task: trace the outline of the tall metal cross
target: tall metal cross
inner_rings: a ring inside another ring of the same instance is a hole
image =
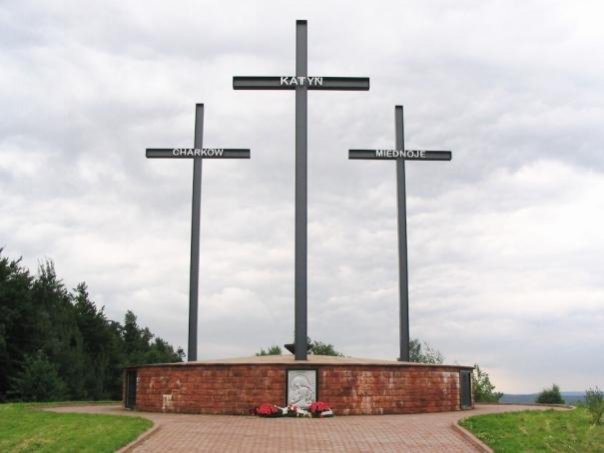
[[[395,149],[349,149],[349,159],[363,159],[396,160],[397,178],[397,200],[399,275],[399,336],[400,352],[399,361],[409,361],[409,307],[407,242],[406,197],[405,160],[438,161],[450,161],[452,157],[451,151],[433,150],[405,150],[404,139],[404,129],[403,106],[395,106]]]
[[[369,78],[349,77],[330,77],[308,76],[307,63],[307,21],[299,19],[296,23],[296,71],[295,76],[244,77],[237,76],[233,77],[233,89],[238,90],[295,90],[296,95],[295,100],[296,111],[295,118],[295,340],[294,347],[296,360],[307,360],[307,94],[308,90],[331,90],[364,91],[369,90]]]
[[[158,158],[179,159],[188,158],[193,159],[193,184],[192,207],[191,240],[190,271],[189,302],[189,317],[188,348],[187,361],[197,361],[197,342],[198,310],[200,227],[202,164],[202,159],[235,159],[239,158],[250,159],[250,149],[214,148],[203,148],[203,138],[204,104],[196,104],[194,143],[194,148],[146,148],[146,158]]]

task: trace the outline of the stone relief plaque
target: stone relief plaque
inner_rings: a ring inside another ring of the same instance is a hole
[[[302,409],[307,409],[312,402],[316,401],[317,397],[317,370],[302,369],[298,370],[290,369],[287,372],[287,405],[295,405]]]

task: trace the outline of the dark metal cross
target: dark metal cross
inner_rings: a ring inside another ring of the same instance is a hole
[[[193,159],[193,185],[192,208],[191,241],[190,272],[188,351],[187,357],[188,361],[197,361],[197,355],[198,297],[200,232],[202,161],[203,158],[220,159],[233,159],[237,158],[250,159],[250,149],[208,148],[202,148],[203,136],[204,104],[196,104],[194,143],[194,148],[146,148],[146,158],[163,158],[178,159],[189,158]]]
[[[241,77],[237,76],[233,78],[233,89],[238,90],[295,90],[296,95],[295,102],[296,107],[295,124],[295,344],[295,360],[307,360],[307,94],[308,90],[331,90],[364,91],[369,90],[369,78],[341,77],[324,77],[308,76],[307,65],[307,21],[299,19],[296,23],[296,76],[254,77]]]
[[[398,361],[409,361],[409,308],[407,242],[406,203],[405,160],[450,161],[452,157],[451,151],[417,150],[405,150],[404,139],[404,129],[403,106],[395,106],[395,149],[349,149],[349,159],[363,159],[396,160],[397,167],[397,197],[398,219],[398,244],[399,266],[399,332],[400,354]]]

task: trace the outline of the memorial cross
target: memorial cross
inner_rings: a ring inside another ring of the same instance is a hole
[[[307,90],[328,90],[365,91],[369,90],[369,78],[351,77],[328,77],[308,76],[307,63],[307,21],[299,19],[296,23],[296,76],[253,77],[245,76],[234,76],[233,81],[233,89],[238,90],[295,90],[295,236],[295,338],[294,347],[296,360],[307,360],[307,174]]]
[[[349,159],[396,160],[397,178],[398,240],[399,270],[399,340],[400,352],[399,361],[409,361],[409,308],[407,242],[406,199],[405,160],[450,161],[452,157],[451,151],[433,150],[423,150],[413,149],[405,150],[404,139],[404,129],[403,106],[395,106],[395,149],[349,149]]]
[[[197,361],[198,296],[200,232],[202,159],[234,159],[239,158],[250,159],[250,149],[212,148],[203,148],[203,136],[204,104],[196,104],[194,143],[194,148],[146,148],[146,158],[159,158],[178,159],[189,158],[193,159],[193,182],[190,267],[189,304],[189,317],[188,348],[187,361]]]

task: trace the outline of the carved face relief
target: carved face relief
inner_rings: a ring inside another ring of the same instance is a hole
[[[288,370],[288,405],[295,405],[303,409],[307,409],[316,399],[316,370]]]

